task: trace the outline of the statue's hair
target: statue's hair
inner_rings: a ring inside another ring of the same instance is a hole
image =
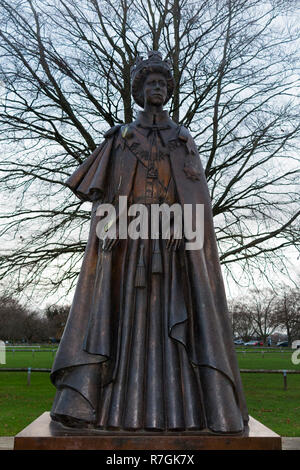
[[[166,104],[172,96],[174,88],[174,81],[171,69],[169,62],[162,60],[160,53],[152,51],[148,53],[148,59],[143,61],[141,57],[138,57],[135,65],[132,69],[131,74],[132,82],[131,87],[132,95],[135,101],[139,106],[144,107],[144,83],[147,76],[151,73],[161,73],[165,77],[167,84],[167,96],[164,104]]]

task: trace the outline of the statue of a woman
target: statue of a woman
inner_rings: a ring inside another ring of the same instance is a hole
[[[170,66],[157,52],[150,52],[146,61],[139,57],[132,71],[132,96],[143,109],[133,123],[114,127],[106,133],[104,142],[70,177],[67,184],[79,198],[93,202],[90,233],[72,307],[50,377],[57,390],[51,413],[52,418],[67,426],[88,427],[117,431],[201,431],[209,433],[242,433],[248,418],[234,347],[212,221],[211,204],[207,185],[195,143],[187,129],[174,123],[163,108],[172,95],[174,84]],[[141,204],[149,210],[154,204],[203,206],[204,210],[204,244],[197,249],[187,250],[185,240],[175,238],[173,219],[168,239],[163,238],[160,225],[158,238],[132,238],[108,237],[102,241],[97,235],[97,225],[101,219],[97,210],[104,203],[111,203],[120,217],[120,196],[128,196],[128,205]]]

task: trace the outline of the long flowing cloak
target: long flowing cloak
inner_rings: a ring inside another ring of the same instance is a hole
[[[61,393],[66,387],[69,391],[68,401],[73,400],[73,408],[78,420],[96,424],[99,420],[98,414],[100,394],[99,389],[114,381],[116,372],[119,367],[122,353],[121,349],[120,326],[122,322],[122,291],[125,279],[129,276],[125,259],[121,262],[115,259],[113,252],[101,252],[95,226],[99,220],[96,210],[100,202],[114,202],[119,195],[130,195],[138,160],[128,146],[123,143],[120,129],[116,128],[107,133],[106,139],[80,167],[70,177],[67,184],[79,198],[93,202],[90,231],[81,269],[70,313],[51,372],[51,380],[58,390],[52,410],[62,410],[67,406]],[[167,321],[169,338],[183,345],[190,363],[201,371],[203,398],[206,410],[205,427],[215,432],[228,432],[228,423],[233,412],[228,401],[235,400],[242,422],[247,423],[248,415],[236,357],[214,230],[210,197],[203,169],[193,140],[187,130],[174,126],[172,140],[176,145],[171,145],[170,160],[171,168],[180,204],[204,204],[204,240],[203,249],[186,251],[186,261],[193,307],[191,312],[187,311],[180,295],[179,281],[175,274],[172,278],[170,305]],[[232,432],[243,431],[243,426],[235,426]],[[228,394],[228,387],[233,392]]]

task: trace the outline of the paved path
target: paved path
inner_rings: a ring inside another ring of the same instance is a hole
[[[282,440],[282,444],[283,450],[300,450],[300,437],[283,437]]]
[[[282,446],[283,450],[300,450],[300,437],[294,437],[296,438],[288,437],[283,437],[282,440]],[[14,441],[14,437],[0,437],[0,450],[13,450]]]
[[[0,440],[0,450],[12,450],[13,448],[14,442],[14,438],[12,437],[2,437],[1,435]]]

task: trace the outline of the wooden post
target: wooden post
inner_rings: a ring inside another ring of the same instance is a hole
[[[28,367],[27,376],[27,383],[28,387],[30,385],[31,377],[31,369],[32,368]]]
[[[284,390],[287,390],[287,371],[285,370],[283,370],[284,387]]]

